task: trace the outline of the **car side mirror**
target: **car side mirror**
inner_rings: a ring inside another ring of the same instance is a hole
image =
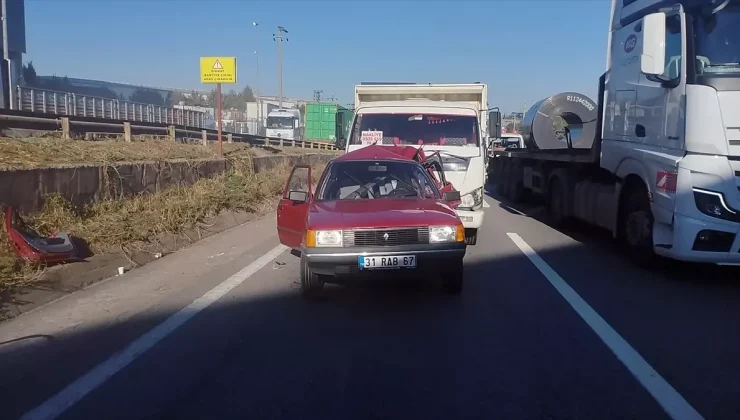
[[[288,199],[294,202],[295,203],[304,203],[308,201],[308,192],[302,191],[290,191],[288,197]]]
[[[488,122],[489,134],[488,132],[490,138],[498,139],[501,135],[501,115],[499,111],[490,111],[489,114],[489,124]]]
[[[642,49],[640,57],[640,67],[643,74],[655,76],[664,74],[665,68],[665,47],[666,25],[666,14],[662,12],[658,12],[647,15],[643,19],[643,31]],[[625,52],[635,47],[636,40],[633,34],[625,42]]]
[[[460,201],[461,200],[461,196],[459,191],[448,191],[443,194],[443,199],[450,202],[456,201]]]

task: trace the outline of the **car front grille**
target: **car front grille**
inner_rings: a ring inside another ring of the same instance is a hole
[[[378,247],[403,245],[426,244],[429,242],[429,229],[426,227],[419,228],[383,229],[360,229],[345,231],[343,241],[345,247],[360,246],[378,246]]]

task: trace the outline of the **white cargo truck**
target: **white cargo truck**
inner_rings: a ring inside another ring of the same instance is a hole
[[[607,229],[624,243],[635,263],[648,265],[658,255],[677,260],[723,264],[740,264],[740,61],[740,1],[700,0],[613,0],[608,40],[606,73],[601,77],[593,141],[587,148],[581,140],[568,137],[561,147],[541,144],[534,130],[523,130],[526,149],[504,151],[491,160],[491,176],[501,193],[512,200],[522,199],[531,193],[544,197],[550,214],[556,223],[572,217]],[[580,103],[589,109],[588,100],[573,94],[565,94],[566,100]],[[532,115],[527,115],[523,125],[535,126]],[[542,106],[539,102],[528,114]],[[591,122],[580,122],[582,128]]]
[[[457,212],[465,228],[467,244],[472,245],[476,244],[478,231],[483,221],[483,200],[487,152],[487,123],[488,119],[487,86],[481,83],[461,84],[364,83],[355,87],[355,118],[346,143],[346,151],[353,151],[371,144],[386,145],[406,145],[421,146],[427,155],[436,151],[440,154],[446,179],[460,192],[462,201]]]
[[[266,127],[266,136],[278,138],[285,140],[302,140],[301,135],[301,115],[299,109],[276,109],[269,112],[267,116]]]

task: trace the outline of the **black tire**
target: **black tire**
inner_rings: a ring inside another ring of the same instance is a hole
[[[462,259],[461,261],[453,263],[445,267],[442,271],[442,285],[445,292],[449,294],[459,295],[462,291],[463,287],[464,271],[464,265]]]
[[[306,297],[313,296],[323,289],[324,282],[320,275],[312,272],[305,259],[302,257],[300,261],[300,280],[301,294]]]
[[[547,210],[550,220],[554,227],[560,227],[564,225],[565,216],[564,214],[565,196],[562,185],[556,177],[551,180],[549,187],[548,202]]]
[[[645,268],[652,268],[658,260],[654,251],[652,234],[654,221],[646,188],[642,186],[629,188],[625,193],[620,214],[620,239],[631,261],[636,265]]]
[[[507,197],[512,203],[521,203],[524,199],[524,195],[525,191],[522,180],[522,174],[523,168],[518,164],[514,163],[510,171],[508,192]]]
[[[464,240],[466,245],[470,245],[473,246],[477,244],[478,229],[474,229],[470,228],[471,229],[465,229],[465,235]]]

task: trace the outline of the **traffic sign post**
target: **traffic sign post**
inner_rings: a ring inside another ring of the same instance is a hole
[[[237,83],[237,65],[235,57],[200,57],[200,75],[201,83],[206,84],[216,84],[216,99],[217,105],[216,109],[217,119],[217,132],[219,148],[219,154],[223,156],[222,137],[222,100],[221,83],[233,84]]]

